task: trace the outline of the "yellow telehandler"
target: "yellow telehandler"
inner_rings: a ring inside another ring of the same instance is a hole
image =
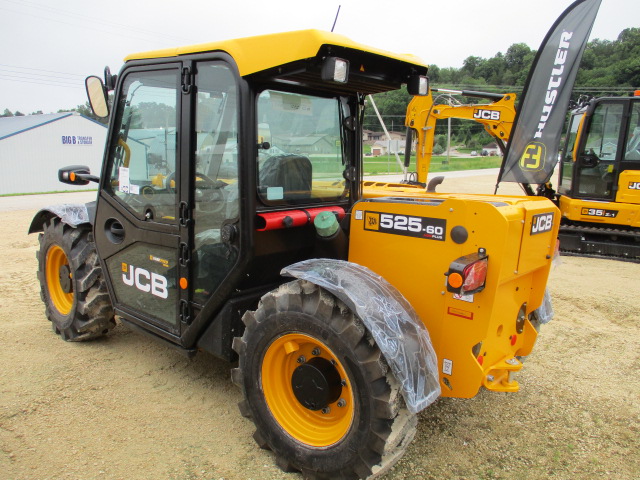
[[[400,458],[416,431],[417,413],[441,396],[471,398],[483,387],[500,393],[519,390],[513,375],[523,367],[521,359],[532,351],[543,316],[542,304],[560,220],[557,208],[546,198],[439,194],[417,189],[403,192],[381,189],[364,199],[362,181],[362,123],[366,95],[400,88],[405,83],[413,95],[428,94],[427,66],[413,56],[399,55],[362,45],[336,34],[307,30],[141,53],[129,56],[119,74],[87,78],[86,86],[95,113],[110,117],[103,167],[99,176],[78,165],[60,169],[59,180],[71,184],[99,183],[96,201],[85,205],[50,206],[37,214],[28,231],[41,232],[38,256],[41,294],[54,331],[67,341],[87,340],[106,334],[118,319],[189,355],[205,351],[232,363],[231,378],[242,390],[241,412],[255,423],[257,444],[273,451],[279,467],[311,479],[372,478],[385,472]],[[113,90],[113,105],[107,102],[107,92]]]

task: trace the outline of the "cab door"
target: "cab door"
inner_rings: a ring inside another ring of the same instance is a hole
[[[201,62],[186,57],[182,62],[129,68],[124,72],[119,93],[99,198],[94,233],[117,313],[124,318],[175,343],[190,347],[207,317],[223,304],[232,285],[224,281],[237,263],[240,239],[239,216],[238,108],[237,73],[228,63],[213,56],[211,60]]]
[[[214,56],[209,60],[190,62],[188,69],[193,78],[193,87],[190,102],[189,116],[192,120],[191,134],[185,154],[191,156],[187,168],[182,170],[188,182],[183,182],[186,193],[183,197],[191,213],[189,221],[189,276],[183,281],[189,301],[188,311],[182,315],[187,317],[189,326],[199,316],[208,317],[223,305],[233,288],[233,281],[228,278],[238,262],[241,232],[240,223],[240,182],[239,105],[238,83],[236,70],[223,59]],[[196,330],[207,318],[202,318],[193,326]]]
[[[109,143],[101,177],[101,189],[98,197],[94,236],[117,315],[176,342],[181,333],[180,298],[179,279],[187,274],[188,267],[184,260],[181,237],[186,233],[186,209],[182,207],[180,182],[182,157],[181,148],[185,134],[181,126],[184,97],[181,86],[181,63],[175,62],[151,66],[134,66],[122,72],[113,110],[114,119],[109,135]]]
[[[622,100],[608,100],[596,104],[580,143],[580,149],[577,154],[574,175],[574,197],[579,198],[584,198],[604,200],[613,200],[615,196],[620,155],[622,148],[625,120],[624,114],[627,103]]]

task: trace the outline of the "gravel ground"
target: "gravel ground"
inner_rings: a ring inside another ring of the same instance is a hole
[[[108,337],[85,344],[64,343],[53,334],[44,313],[35,274],[37,237],[25,235],[36,206],[28,210],[3,212],[0,269],[0,477],[10,479],[141,479],[172,480],[301,479],[299,474],[285,474],[276,468],[271,453],[258,448],[252,439],[253,425],[236,411],[240,393],[229,381],[229,365],[203,354],[190,361],[178,353],[120,325]],[[522,391],[515,394],[482,392],[471,400],[441,399],[420,414],[418,432],[407,453],[383,479],[640,479],[640,335],[640,288],[638,264],[562,256],[549,281],[556,318],[543,328],[535,350],[518,376]],[[475,177],[470,184],[449,184],[448,178],[439,190],[492,188],[493,178]]]

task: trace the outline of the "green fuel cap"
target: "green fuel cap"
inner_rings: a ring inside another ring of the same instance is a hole
[[[314,225],[316,229],[318,234],[322,237],[331,237],[337,232],[339,228],[339,224],[337,218],[335,214],[329,211],[323,211],[316,216],[314,221]]]

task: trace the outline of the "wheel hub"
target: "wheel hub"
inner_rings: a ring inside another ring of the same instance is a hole
[[[339,399],[342,391],[341,379],[339,373],[330,361],[321,357],[315,357],[307,362],[297,367],[292,374],[291,382],[293,391],[296,398],[305,408],[315,411],[325,409],[329,404],[333,403]]]
[[[68,265],[61,265],[58,272],[59,283],[60,281],[60,286],[63,292],[68,294],[72,292],[72,288],[71,275],[70,269]]]

